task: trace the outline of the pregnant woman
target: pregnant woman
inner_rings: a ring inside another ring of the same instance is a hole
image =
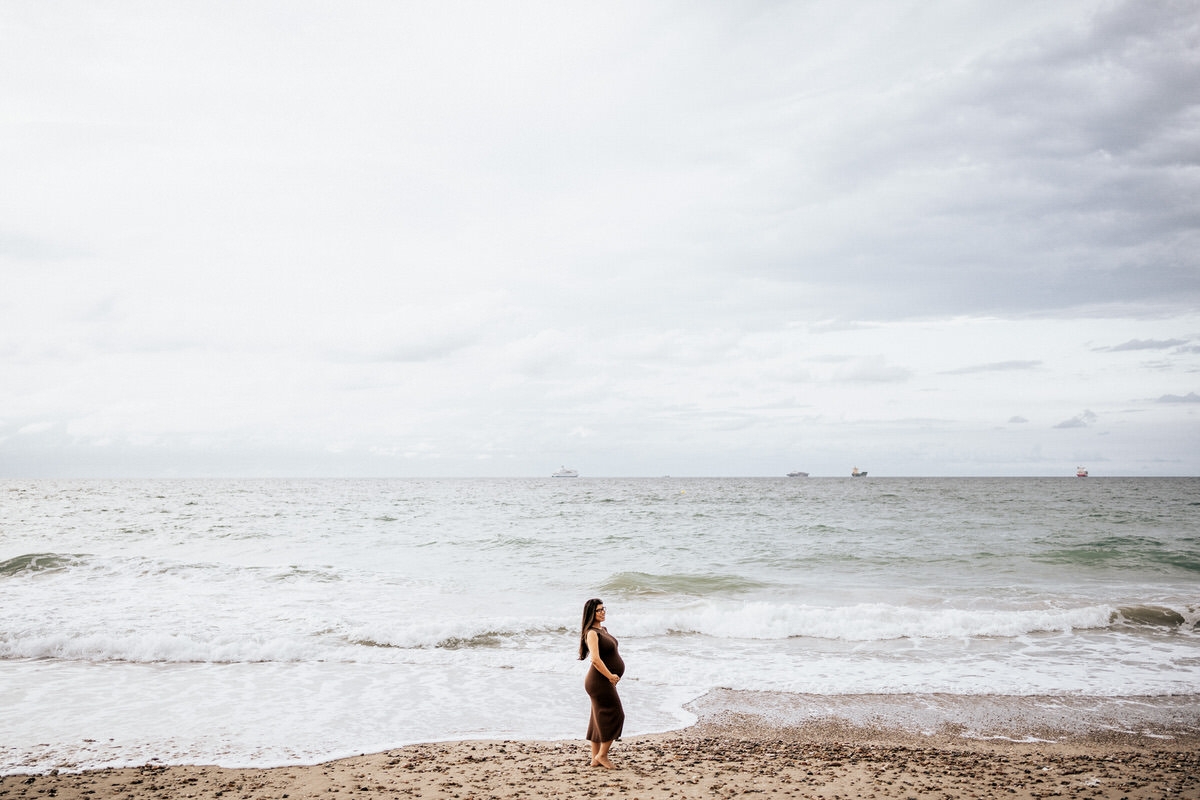
[[[624,671],[624,663],[619,654],[617,640],[609,634],[604,626],[606,611],[602,600],[594,598],[586,601],[583,612],[579,654],[579,660],[590,658],[591,665],[585,679],[585,689],[591,699],[591,715],[585,736],[591,745],[592,765],[611,769],[615,767],[607,757],[613,741],[620,738],[623,729],[624,713],[615,687]]]

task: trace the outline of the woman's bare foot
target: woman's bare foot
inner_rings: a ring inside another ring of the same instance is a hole
[[[608,769],[616,769],[617,767],[606,757],[602,757],[593,759],[591,766],[596,767],[602,767]]]

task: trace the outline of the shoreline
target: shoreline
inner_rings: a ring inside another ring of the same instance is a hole
[[[1135,741],[1200,737],[1200,694],[1103,696],[1099,695],[970,695],[939,693],[830,695],[716,688],[678,704],[674,724],[645,726],[647,706],[635,696],[625,698],[628,718],[643,725],[627,725],[629,739],[702,730],[771,739],[799,731],[843,730],[846,741],[857,741],[868,735],[885,742],[964,746],[971,741],[1060,743],[1125,738]],[[25,744],[0,740],[0,775],[92,772],[125,767],[210,765],[233,769],[265,769],[311,765],[414,745],[480,741],[570,741],[577,728],[562,717],[563,708],[556,705],[543,727],[552,729],[548,736],[534,731],[477,728],[466,733],[395,739],[372,735],[355,744],[345,741],[341,729],[330,733],[337,747],[289,746],[287,737],[264,743],[262,749],[246,749],[244,741],[224,746],[207,731],[187,731],[157,730],[173,734],[157,748],[151,739],[136,738],[128,745],[79,722],[68,738],[25,739]],[[261,715],[250,722],[258,727],[271,724]],[[577,715],[586,715],[586,702],[575,703]],[[112,711],[122,713],[119,698]]]
[[[56,797],[65,800],[180,798],[262,800],[312,800],[337,796],[514,800],[531,797],[588,798],[622,795],[647,800],[732,797],[748,793],[791,798],[835,798],[986,797],[1001,794],[1024,800],[1085,795],[1102,800],[1200,796],[1200,737],[1170,740],[1128,736],[1103,737],[1060,744],[897,737],[890,731],[814,723],[791,729],[776,729],[773,736],[727,724],[702,724],[681,732],[633,737],[614,746],[615,771],[590,767],[586,742],[470,741],[421,744],[306,766],[242,769],[207,766],[146,766],[75,773],[0,777],[0,798]]]
[[[1063,695],[967,695],[940,693],[822,695],[722,689],[712,689],[684,706],[698,718],[693,728],[752,730],[769,737],[772,731],[834,726],[861,731],[884,731],[889,741],[997,741],[1057,743],[1127,738],[1134,740],[1200,739],[1200,694],[1099,696]]]
[[[619,770],[591,768],[585,741],[473,740],[420,743],[315,764],[256,768],[233,768],[208,765],[147,766],[0,776],[0,798],[54,797],[69,800],[179,798],[263,800],[318,798],[338,794],[372,797],[514,800],[532,797],[589,798],[618,795],[654,800],[731,797],[749,792],[789,798],[835,798],[984,797],[1002,794],[1023,799],[1088,795],[1105,800],[1200,796],[1200,707],[1193,695],[1170,698],[1123,698],[1118,707],[1168,710],[1162,725],[1123,730],[1088,725],[1046,726],[1054,717],[1066,721],[1075,711],[1068,702],[1003,738],[976,736],[951,714],[942,714],[942,725],[926,731],[895,724],[904,707],[929,706],[931,695],[887,704],[888,697],[866,697],[820,716],[802,702],[781,708],[775,695],[714,690],[691,704],[700,719],[682,730],[627,737],[612,748]],[[1012,720],[993,714],[999,703],[978,703],[979,698],[943,698],[944,708],[974,707],[977,719],[1007,729]],[[877,710],[874,723],[852,718],[871,701]]]

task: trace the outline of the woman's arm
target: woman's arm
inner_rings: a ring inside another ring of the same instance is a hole
[[[592,666],[614,684],[618,682],[620,677],[611,672],[604,663],[599,654],[598,639],[598,633],[594,630],[589,630],[586,635],[586,643],[589,651],[590,659]]]

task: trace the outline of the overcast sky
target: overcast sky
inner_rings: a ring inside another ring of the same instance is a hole
[[[848,474],[855,465],[876,475],[1070,475],[1083,464],[1095,475],[1200,475],[1200,9],[1194,1],[821,2],[61,2],[6,0],[0,6],[0,476],[543,476],[565,464],[586,476]]]

